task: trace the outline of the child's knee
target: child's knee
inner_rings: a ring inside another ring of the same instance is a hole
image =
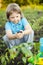
[[[33,29],[30,35],[29,33],[28,41],[26,42],[33,43],[34,39],[34,32]]]
[[[34,31],[32,30],[31,34],[34,35]]]
[[[4,41],[6,42],[8,39],[6,35],[4,35],[3,38]]]
[[[25,35],[24,38],[24,42],[28,42],[27,41],[29,37],[29,35]]]
[[[33,31],[29,34],[29,38],[33,39],[34,37],[34,31],[32,30]]]

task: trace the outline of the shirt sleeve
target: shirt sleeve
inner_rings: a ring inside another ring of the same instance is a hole
[[[23,18],[22,21],[22,23],[24,27],[29,24],[29,23],[26,18]]]
[[[11,30],[10,24],[7,22],[5,25],[5,30]]]

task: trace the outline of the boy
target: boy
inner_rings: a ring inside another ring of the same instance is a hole
[[[30,25],[26,19],[23,15],[20,8],[18,4],[14,3],[10,3],[12,4],[9,4],[6,10],[6,15],[8,20],[5,25],[5,28],[6,34],[3,38],[8,48],[12,48],[12,47],[21,43],[28,42],[29,43],[33,43],[34,32],[33,31]]]

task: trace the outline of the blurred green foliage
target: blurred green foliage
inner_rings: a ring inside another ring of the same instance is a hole
[[[2,2],[4,6],[8,5],[10,3],[18,3],[20,6],[25,5],[36,4],[42,4],[43,2],[43,0],[3,0]]]
[[[4,26],[4,25],[6,21],[6,17],[5,10],[0,10],[0,26]]]

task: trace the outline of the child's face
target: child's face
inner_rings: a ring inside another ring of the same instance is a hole
[[[17,23],[20,21],[21,17],[21,15],[17,12],[16,11],[14,12],[9,16],[9,20],[12,22]]]

